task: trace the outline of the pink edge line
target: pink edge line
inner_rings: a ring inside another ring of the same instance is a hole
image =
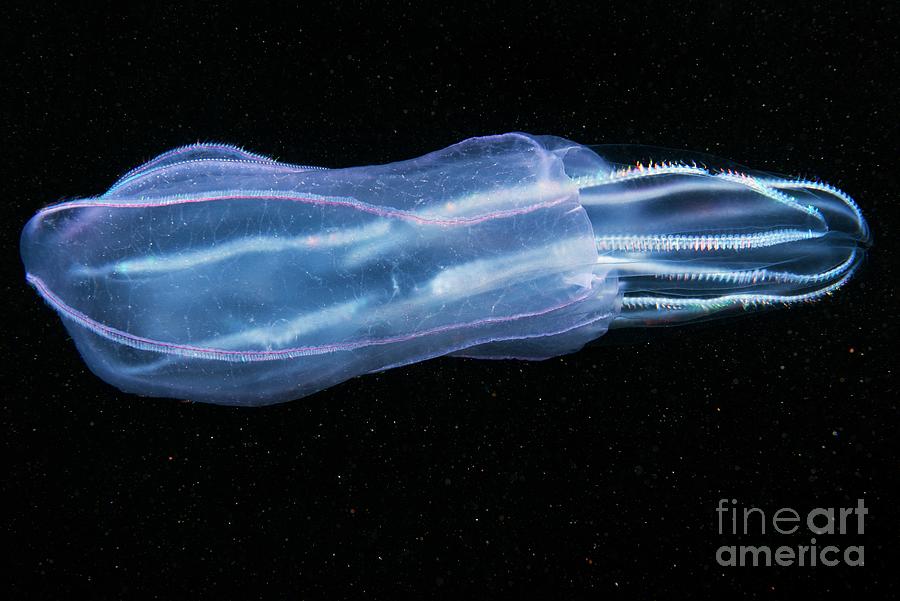
[[[387,209],[351,199],[338,198],[277,195],[258,196],[229,195],[163,200],[156,202],[112,202],[90,199],[70,201],[46,207],[37,213],[37,217],[65,210],[89,207],[104,208],[154,208],[173,205],[235,200],[265,200],[298,202],[317,205],[345,207],[387,218],[393,218],[426,224],[442,226],[469,225],[477,224],[494,219],[527,214],[534,211],[555,206],[564,202],[571,197],[565,196],[520,208],[488,213],[474,217],[463,217],[452,219],[439,219],[422,217],[411,212],[394,209]]]
[[[539,311],[496,318],[487,318],[467,323],[451,324],[417,332],[413,334],[338,344],[291,348],[272,351],[249,351],[216,349],[164,342],[134,335],[98,322],[68,305],[53,293],[41,278],[27,272],[26,278],[38,291],[44,299],[62,314],[90,330],[106,338],[140,350],[150,350],[166,354],[173,354],[190,357],[237,362],[246,362],[287,359],[301,356],[323,354],[330,352],[350,350],[367,346],[391,344],[438,333],[488,324],[508,322],[523,318],[539,316],[576,304],[590,297],[594,289],[589,288],[586,292],[565,303]]]

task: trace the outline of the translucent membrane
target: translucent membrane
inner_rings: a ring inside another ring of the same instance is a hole
[[[22,254],[29,281],[60,314],[91,370],[128,392],[236,405],[259,405],[296,399],[358,375],[448,354],[487,358],[541,359],[575,351],[614,325],[643,325],[709,317],[733,308],[811,300],[840,286],[858,265],[869,238],[865,223],[850,197],[824,184],[712,169],[681,159],[629,167],[619,161],[638,147],[586,147],[556,137],[509,134],[467,140],[414,160],[340,170],[285,164],[229,146],[204,144],[175,149],[128,173],[103,196],[53,204],[34,215],[22,234]]]

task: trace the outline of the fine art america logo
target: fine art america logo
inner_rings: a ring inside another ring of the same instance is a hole
[[[719,534],[724,536],[767,537],[766,541],[775,541],[780,535],[809,535],[808,543],[796,545],[722,545],[716,552],[716,562],[722,566],[835,566],[839,565],[864,566],[864,545],[826,544],[832,542],[855,542],[852,535],[864,535],[865,516],[869,513],[862,499],[858,499],[856,507],[814,508],[805,513],[788,507],[780,508],[770,514],[757,507],[741,507],[735,499],[720,499],[716,509]],[[851,535],[837,541],[830,538],[825,541],[815,538],[830,535]]]

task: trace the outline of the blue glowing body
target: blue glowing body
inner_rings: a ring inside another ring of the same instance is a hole
[[[199,144],[167,152],[126,175],[102,196],[52,205],[35,214],[22,233],[22,254],[29,281],[62,318],[92,371],[127,392],[227,404],[260,405],[296,399],[358,375],[449,354],[472,357],[541,359],[575,351],[613,326],[649,325],[722,315],[730,309],[813,300],[844,284],[861,260],[870,235],[858,208],[845,194],[825,184],[714,170],[682,161],[625,167],[603,151],[554,137],[508,134],[467,140],[420,158],[384,165],[333,170],[285,164],[229,146]]]

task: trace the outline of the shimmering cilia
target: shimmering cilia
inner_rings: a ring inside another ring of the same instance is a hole
[[[870,234],[857,206],[845,193],[825,184],[717,168],[688,155],[647,156],[640,164],[623,159],[653,152],[639,147],[588,147],[559,138],[516,133],[471,139],[416,159],[383,165],[332,169],[286,164],[230,146],[201,144],[175,149],[128,173],[103,196],[65,202],[42,209],[27,224],[21,241],[28,282],[59,312],[89,367],[104,379],[128,392],[228,404],[259,405],[299,398],[358,375],[449,354],[472,357],[541,359],[575,351],[613,327],[664,324],[728,314],[729,310],[814,300],[845,284],[863,257]]]

